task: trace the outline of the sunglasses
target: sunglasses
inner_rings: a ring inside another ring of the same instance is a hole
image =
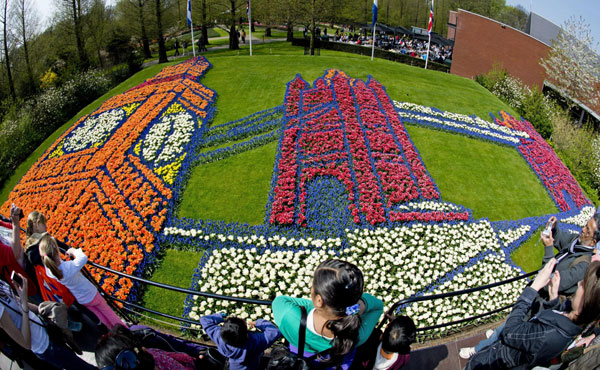
[[[139,366],[139,361],[136,354],[133,350],[127,349],[123,350],[117,355],[116,360],[114,365],[110,365],[102,368],[102,370],[128,369],[135,369]]]

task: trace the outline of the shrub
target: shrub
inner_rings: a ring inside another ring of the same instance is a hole
[[[475,77],[476,81],[502,100],[518,111],[521,116],[532,124],[541,136],[548,140],[552,134],[552,117],[557,110],[554,104],[537,88],[531,89],[520,81],[519,79],[511,76],[499,65],[495,65],[486,75],[479,75]]]
[[[107,91],[112,85],[110,78],[102,72],[90,71],[73,76],[58,87],[50,87],[39,94],[36,98],[25,102],[11,103],[5,103],[3,107],[4,115],[0,127],[0,147],[6,148],[0,152],[0,186],[11,175],[14,170],[42,141],[84,107]]]

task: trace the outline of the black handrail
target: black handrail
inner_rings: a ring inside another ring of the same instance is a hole
[[[252,304],[265,305],[270,305],[272,301],[260,300],[245,298],[228,296],[211,293],[197,291],[166,284],[151,281],[140,277],[134,276],[100,265],[88,260],[87,263],[94,267],[110,272],[117,275],[144,283],[150,285],[166,289],[183,293],[211,298]]]
[[[150,281],[150,280],[124,273],[88,260],[86,263],[92,266],[119,276],[164,289],[175,291],[192,295],[216,299],[250,304],[265,305],[270,305],[272,301],[228,296],[211,293],[197,291],[166,284]],[[501,281],[477,287],[452,292],[430,295],[410,297],[399,301],[393,304],[384,316],[383,320],[378,324],[379,330],[395,312],[400,306],[411,303],[430,300],[446,298],[470,293],[485,290],[530,277],[536,274],[539,270]],[[199,322],[167,314],[140,306],[130,302],[125,301],[103,292],[105,297],[131,307],[163,317],[189,324],[200,324]],[[459,324],[495,314],[510,308],[514,305],[511,304],[488,312],[467,318],[422,328],[417,328],[417,331],[424,331],[436,329]],[[126,307],[122,307],[128,311],[136,312]]]

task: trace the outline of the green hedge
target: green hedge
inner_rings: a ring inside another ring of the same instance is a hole
[[[0,124],[0,147],[4,149],[0,151],[0,187],[11,176],[16,167],[28,157],[45,139],[87,105],[133,73],[132,67],[125,64],[120,66],[115,66],[109,71],[89,71],[78,74],[65,81],[61,86],[48,88],[32,99],[26,101],[10,102],[4,102],[3,110],[5,113]]]
[[[361,46],[359,45],[336,42],[324,41],[320,39],[315,39],[315,48],[338,51],[357,54],[370,56],[372,51],[370,47]],[[415,58],[405,54],[396,53],[376,48],[374,52],[374,57],[388,60],[423,68],[425,64],[425,60],[419,58]],[[450,66],[434,62],[428,62],[428,69],[450,73]],[[294,38],[292,41],[292,45],[306,47],[304,48],[310,47],[310,39],[298,38]]]

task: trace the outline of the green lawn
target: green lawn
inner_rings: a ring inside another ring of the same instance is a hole
[[[168,249],[159,269],[153,275],[151,280],[157,282],[187,288],[190,286],[193,273],[203,254],[198,252],[183,251]],[[176,316],[182,316],[184,303],[186,295],[182,293],[172,291],[152,286],[147,289],[143,299],[145,307],[154,310],[170,314]],[[149,319],[143,321],[159,325]],[[149,316],[159,318],[159,317],[148,313]],[[162,318],[162,320],[169,320]]]
[[[184,193],[178,216],[192,218],[200,218],[233,222],[244,222],[252,224],[260,224],[264,222],[266,201],[267,202],[276,150],[278,143],[273,142],[263,146],[220,161],[198,166],[194,170]]]
[[[437,184],[443,199],[473,209],[475,218],[487,217],[493,221],[522,218],[558,212],[552,200],[537,177],[523,158],[515,149],[464,136],[416,126],[408,125],[407,131],[419,151],[428,170]]]
[[[511,254],[511,259],[527,273],[538,270],[542,264],[542,259],[544,255],[544,246],[540,238],[540,232],[542,231],[543,227],[533,233],[531,237]]]

